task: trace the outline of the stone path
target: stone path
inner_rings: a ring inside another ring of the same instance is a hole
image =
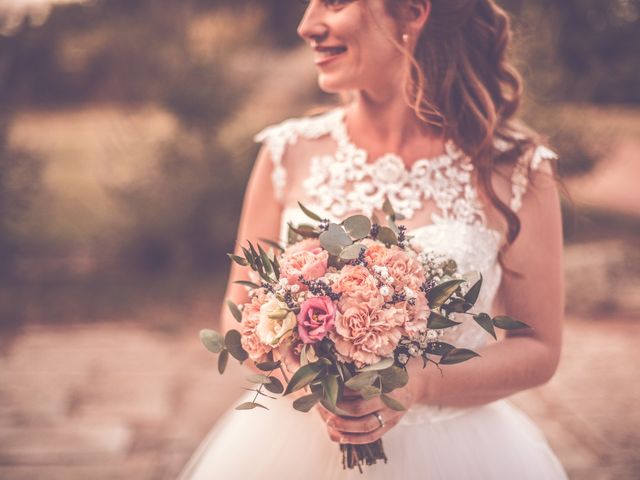
[[[217,374],[213,357],[199,345],[196,326],[176,333],[137,324],[105,323],[96,325],[30,326],[4,344],[0,357],[0,476],[3,480],[110,479],[173,480],[192,451],[221,413],[242,392],[239,388],[244,373],[237,367],[222,377]],[[640,391],[636,368],[640,361],[640,350],[635,346],[640,334],[640,324],[637,320],[613,319],[594,321],[571,319],[567,324],[565,353],[559,372],[549,384],[539,389],[517,395],[513,401],[532,416],[543,429],[573,478],[589,480],[640,478]]]

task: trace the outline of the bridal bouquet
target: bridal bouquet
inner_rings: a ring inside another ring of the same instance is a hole
[[[270,241],[264,241],[269,251],[250,243],[242,248],[243,256],[229,255],[233,261],[252,270],[254,282],[240,281],[248,290],[250,302],[239,306],[228,300],[227,305],[240,326],[224,335],[212,330],[202,330],[199,335],[206,348],[219,355],[218,370],[223,373],[230,355],[242,363],[249,358],[263,374],[249,375],[248,380],[256,385],[254,400],[237,406],[240,410],[266,408],[257,401],[261,395],[287,395],[305,388],[305,392],[292,403],[296,410],[307,412],[318,403],[335,414],[345,414],[338,406],[347,393],[357,392],[362,398],[380,397],[386,406],[395,410],[406,409],[390,393],[405,386],[409,380],[407,365],[411,358],[420,358],[425,368],[430,363],[439,366],[459,363],[477,356],[475,352],[442,341],[447,330],[460,324],[459,317],[466,314],[496,339],[495,328],[510,329],[527,328],[525,324],[504,316],[492,318],[488,314],[471,312],[481,290],[482,276],[472,284],[458,271],[455,262],[428,252],[416,252],[412,250],[404,227],[396,223],[398,217],[387,200],[383,209],[387,217],[385,226],[375,217],[351,216],[339,224],[328,221],[301,205],[303,211],[314,223],[290,226],[289,244],[286,248]],[[374,464],[378,460],[387,461],[381,439],[369,445],[340,445],[345,469]],[[285,366],[297,365],[289,380]],[[277,370],[281,370],[286,386],[273,373]],[[295,360],[283,365],[283,358]]]

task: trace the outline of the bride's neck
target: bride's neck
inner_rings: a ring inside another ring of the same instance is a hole
[[[358,92],[354,100],[347,109],[347,123],[351,138],[357,144],[368,151],[374,158],[387,153],[394,153],[407,160],[428,156],[434,156],[442,152],[444,142],[439,138],[416,116],[414,111],[406,103],[402,95],[394,95],[383,98],[375,98],[365,92]]]

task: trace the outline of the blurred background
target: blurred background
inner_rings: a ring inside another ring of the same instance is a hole
[[[304,6],[293,0],[0,0],[0,478],[5,479],[172,479],[224,409],[239,395],[242,375],[217,375],[214,358],[199,345],[198,329],[215,326],[229,265],[225,253],[232,249],[243,192],[257,149],[251,138],[263,126],[338,100],[318,92],[310,54],[294,34]],[[558,374],[548,385],[513,398],[541,427],[573,479],[640,479],[640,388],[635,368],[640,360],[640,187],[640,0],[500,0],[513,15],[516,32],[513,56],[528,85],[522,115],[560,154],[561,174],[570,199],[565,202],[566,268],[568,313],[564,355]]]

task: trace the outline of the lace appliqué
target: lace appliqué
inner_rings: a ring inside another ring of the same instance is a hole
[[[515,212],[519,211],[522,206],[522,199],[527,190],[529,182],[529,170],[537,171],[545,160],[551,161],[559,159],[556,153],[544,146],[540,145],[529,155],[523,155],[517,162],[511,178],[512,190],[512,195],[510,203],[510,208]]]

